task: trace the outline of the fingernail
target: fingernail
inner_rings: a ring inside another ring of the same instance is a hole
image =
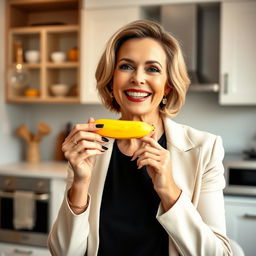
[[[107,142],[109,142],[109,139],[105,138],[107,137],[102,137],[102,141]]]
[[[104,126],[104,124],[96,124],[95,127],[98,128],[103,128]]]
[[[102,145],[102,149],[107,150],[108,150],[108,148]]]

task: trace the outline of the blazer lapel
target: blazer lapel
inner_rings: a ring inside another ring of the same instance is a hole
[[[176,123],[169,118],[164,117],[163,119],[167,141],[167,148],[170,152],[171,156],[173,177],[177,185],[192,199],[196,180],[198,165],[198,161],[200,152],[200,148],[195,146],[191,139],[189,137],[187,133],[187,127]]]
[[[107,145],[108,149],[103,155],[96,156],[101,159],[97,159],[95,167],[93,172],[89,189],[89,192],[91,196],[91,200],[90,204],[91,204],[89,217],[90,229],[88,240],[88,255],[92,255],[97,252],[99,241],[99,228],[100,208],[101,202],[104,186],[105,181],[110,160],[112,152],[114,140],[111,138]]]

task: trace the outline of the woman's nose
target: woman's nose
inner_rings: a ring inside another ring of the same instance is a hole
[[[131,82],[137,84],[137,85],[144,84],[145,82],[145,74],[143,70],[138,69],[134,71],[131,78]]]

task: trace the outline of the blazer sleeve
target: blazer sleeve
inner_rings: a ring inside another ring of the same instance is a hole
[[[77,215],[73,212],[69,206],[67,199],[67,192],[71,186],[73,178],[73,173],[69,166],[68,172],[68,176],[67,185],[63,201],[59,211],[58,216],[49,234],[48,239],[48,247],[50,251],[53,256],[84,256],[86,252],[87,248],[87,239],[89,232],[89,224],[88,220],[90,208],[90,197],[88,207],[84,213]]]
[[[224,151],[220,137],[217,136],[208,153],[208,159],[204,165],[204,170],[201,176],[201,189],[198,203],[196,206],[192,204],[191,199],[183,192],[173,207],[164,213],[160,205],[157,215],[158,220],[168,233],[170,238],[175,245],[180,255],[194,255],[207,256],[232,255],[232,253],[228,239],[226,236],[226,230],[224,204],[223,189],[225,185],[224,174],[223,176],[224,170],[222,162],[224,155]]]

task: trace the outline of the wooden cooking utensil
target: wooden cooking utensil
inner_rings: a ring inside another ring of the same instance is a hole
[[[38,122],[37,129],[37,134],[35,135],[33,140],[37,142],[39,142],[42,138],[44,136],[47,134],[49,134],[51,132],[51,128],[45,123],[41,122],[39,124]]]
[[[61,131],[58,135],[56,141],[56,145],[55,149],[54,160],[59,161],[65,161],[66,159],[62,150],[62,144],[64,141],[66,137],[67,137],[71,130],[72,124],[73,123],[69,122],[66,125],[66,126],[65,130]]]
[[[20,126],[19,126],[17,130],[16,131],[16,135],[22,138],[27,142],[29,143],[32,139],[32,135],[29,131],[27,126],[24,124]]]
[[[16,135],[24,139],[26,143],[26,147],[25,158],[26,161],[32,163],[36,163],[40,162],[40,153],[39,142],[41,141],[42,137],[51,132],[51,128],[46,124],[42,122],[40,122],[39,124],[38,122],[37,130],[38,130],[36,135],[33,135],[29,130],[27,126],[23,124],[24,125],[19,126],[17,130],[16,131]]]

